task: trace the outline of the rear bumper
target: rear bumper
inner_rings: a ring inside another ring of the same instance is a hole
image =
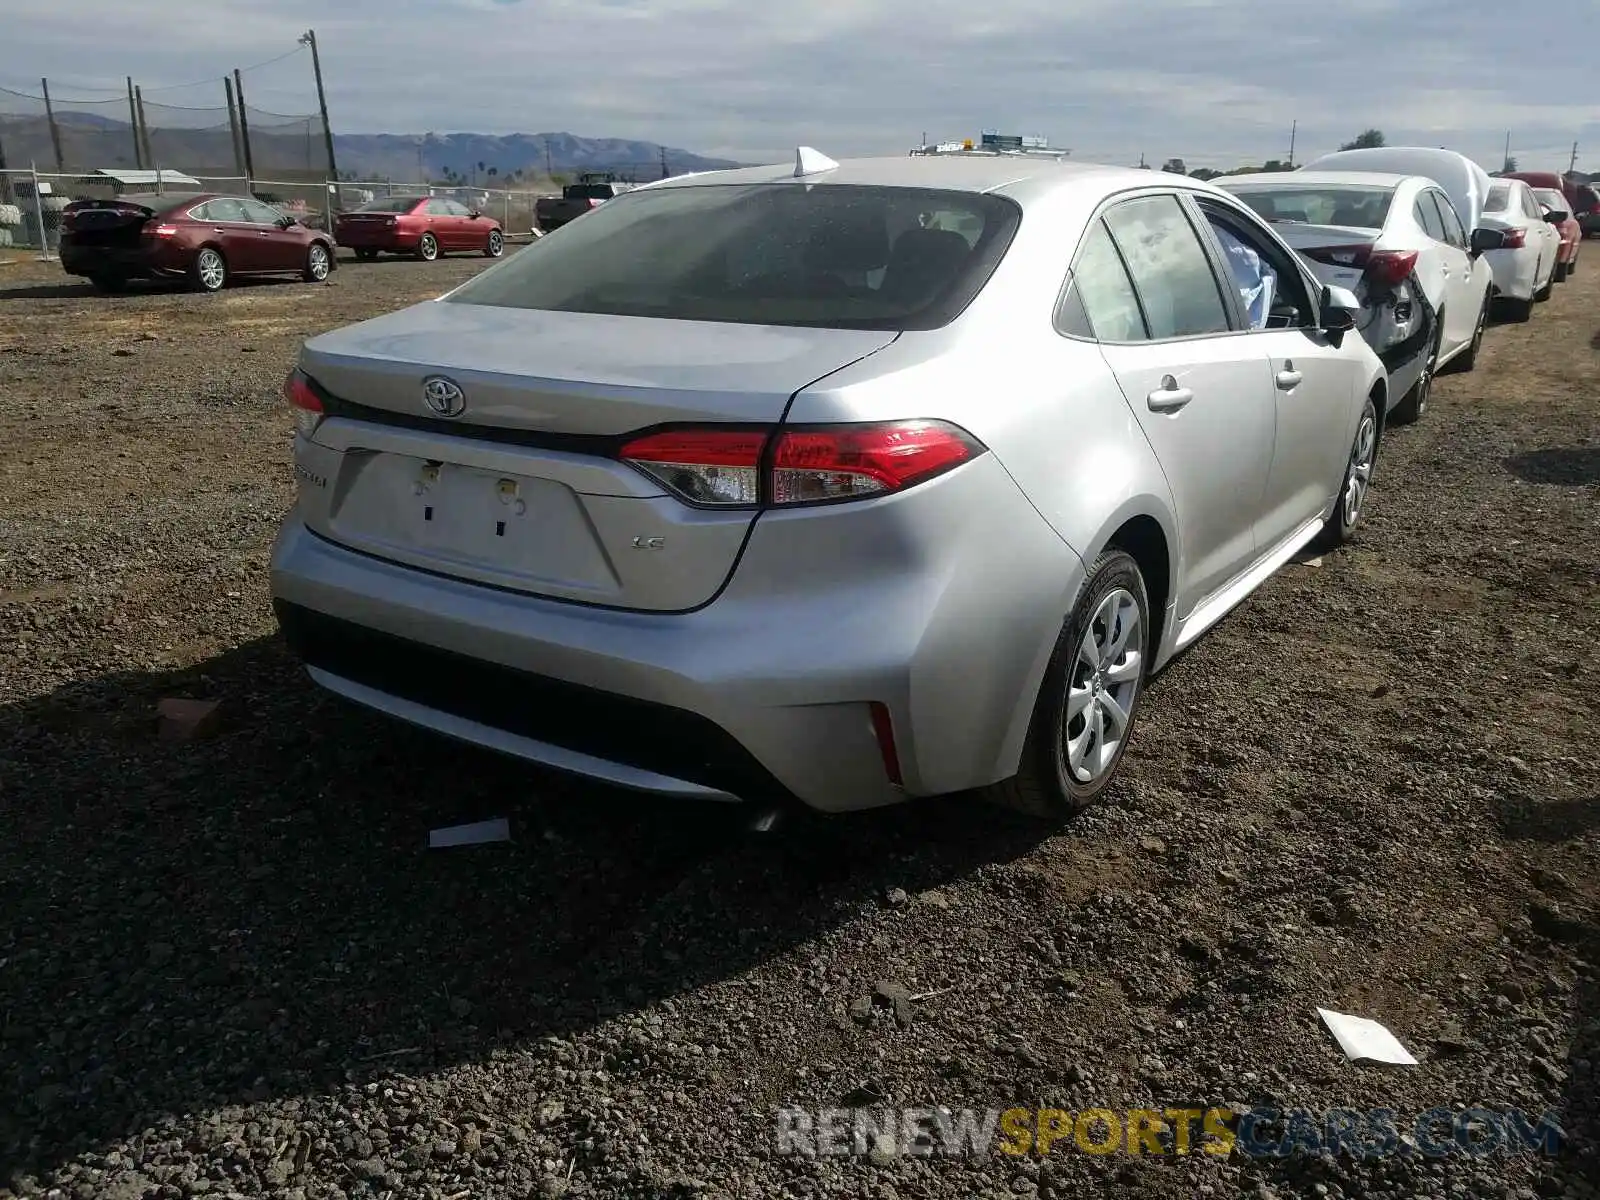
[[[1491,266],[1495,293],[1502,297],[1525,301],[1532,299],[1536,288],[1537,257],[1532,247],[1525,250],[1497,250],[1489,252],[1484,256]]]
[[[58,248],[61,262],[65,273],[86,277],[109,275],[133,278],[146,277],[179,276],[188,270],[188,256],[177,253],[171,246],[151,247],[140,244],[128,247],[114,246],[79,246],[64,240]]]
[[[534,598],[403,567],[337,546],[309,531],[295,512],[284,524],[272,557],[272,592],[286,636],[321,684],[349,698],[438,732],[569,772],[665,796],[753,800],[784,793],[824,812],[860,809],[987,784],[1014,773],[1044,665],[1084,575],[1083,564],[1034,511],[991,455],[902,496],[867,503],[841,521],[798,512],[760,517],[732,581],[716,601],[690,614],[626,612]],[[872,718],[874,701],[888,710],[903,785],[892,784]]]
[[[420,232],[407,233],[390,229],[352,229],[338,228],[334,234],[334,239],[340,247],[354,249],[370,249],[396,251],[415,249],[420,239]]]

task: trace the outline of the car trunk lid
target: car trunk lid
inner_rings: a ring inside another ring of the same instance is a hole
[[[732,569],[755,512],[691,508],[616,456],[627,434],[678,423],[777,424],[794,392],[894,341],[894,332],[768,327],[513,309],[435,301],[314,339],[304,347],[300,366],[324,393],[329,416],[301,452],[302,511],[314,531],[360,551],[448,575],[547,597],[653,611],[692,609],[714,597]]]
[[[64,231],[79,246],[131,247],[138,244],[144,227],[155,215],[155,209],[132,201],[118,199],[76,201],[63,209],[62,220]]]
[[[1321,283],[1359,292],[1365,280],[1370,256],[1382,231],[1368,228],[1288,222],[1274,222],[1273,230],[1305,260]]]

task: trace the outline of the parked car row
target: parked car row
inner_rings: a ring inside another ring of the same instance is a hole
[[[1524,321],[1576,267],[1581,236],[1563,191],[1547,191],[1543,198],[1521,177],[1495,178],[1462,155],[1444,149],[1390,147],[1334,152],[1295,171],[1224,177],[1216,181],[1268,221],[1322,282],[1350,289],[1362,303],[1357,326],[1388,371],[1388,419],[1396,423],[1415,421],[1426,411],[1435,374],[1447,365],[1469,371],[1475,362],[1493,306],[1513,320]]]
[[[65,272],[86,278],[101,291],[118,292],[134,279],[186,281],[199,291],[219,291],[231,278],[294,273],[311,282],[324,281],[337,266],[336,246],[350,247],[359,259],[370,260],[387,251],[431,261],[450,251],[472,251],[495,259],[504,253],[504,234],[499,222],[446,197],[384,198],[338,218],[332,232],[308,226],[297,217],[254,198],[204,193],[184,194],[166,193],[80,200],[67,204],[62,212],[59,252]]]
[[[1213,185],[1182,176],[982,153],[837,162],[804,147],[793,164],[668,179],[621,194],[440,298],[308,340],[284,389],[294,417],[298,499],[273,548],[270,591],[285,636],[322,687],[404,721],[560,770],[666,797],[801,803],[832,812],[969,789],[1028,812],[1058,817],[1094,800],[1110,784],[1134,732],[1147,681],[1306,546],[1345,544],[1362,524],[1392,402],[1386,365],[1356,331],[1367,307],[1349,288],[1319,280],[1281,234],[1293,227]],[[1495,230],[1485,230],[1415,290],[1414,304],[1447,319],[1411,322],[1460,357],[1476,346]],[[1355,232],[1385,226],[1376,212],[1345,230],[1368,258],[1391,249]],[[1408,184],[1405,203],[1444,219],[1428,185]]]

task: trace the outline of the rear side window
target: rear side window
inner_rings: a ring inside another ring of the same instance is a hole
[[[1145,341],[1148,333],[1133,285],[1117,249],[1103,222],[1097,220],[1089,229],[1073,266],[1069,297],[1059,319],[1063,331],[1076,336],[1091,336],[1107,342]]]
[[[1492,185],[1486,196],[1484,207],[1486,212],[1501,212],[1507,208],[1510,194],[1510,186],[1504,184]]]
[[[1439,212],[1445,231],[1445,240],[1455,246],[1465,249],[1469,243],[1453,204],[1441,193],[1433,191],[1432,195]]]
[[[1151,338],[1159,339],[1227,332],[1231,326],[1220,287],[1199,237],[1176,196],[1143,197],[1115,205],[1104,217],[1133,279]]]
[[[516,256],[476,277],[443,301],[515,308],[737,323],[884,330],[938,329],[959,315],[984,286],[1011,242],[1022,214],[1013,201],[991,194],[918,188],[781,184],[714,184],[642,189],[625,193],[537,243],[533,252]]]
[[[1443,221],[1433,200],[1433,192],[1425,191],[1418,197],[1414,209],[1415,218],[1422,226],[1429,236],[1438,241],[1447,241]]]
[[[238,199],[226,198],[216,198],[202,206],[203,215],[199,219],[220,222],[244,223],[248,221],[244,206]]]
[[[567,198],[576,199],[589,199],[608,200],[616,194],[612,185],[604,182],[599,184],[582,184],[569,186],[565,192]]]
[[[1537,201],[1529,188],[1522,189],[1523,210],[1526,215],[1535,220],[1543,220],[1543,214]]]

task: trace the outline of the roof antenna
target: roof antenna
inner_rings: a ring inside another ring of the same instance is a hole
[[[838,167],[838,163],[812,147],[800,146],[797,150],[794,177],[800,177],[832,170]]]

